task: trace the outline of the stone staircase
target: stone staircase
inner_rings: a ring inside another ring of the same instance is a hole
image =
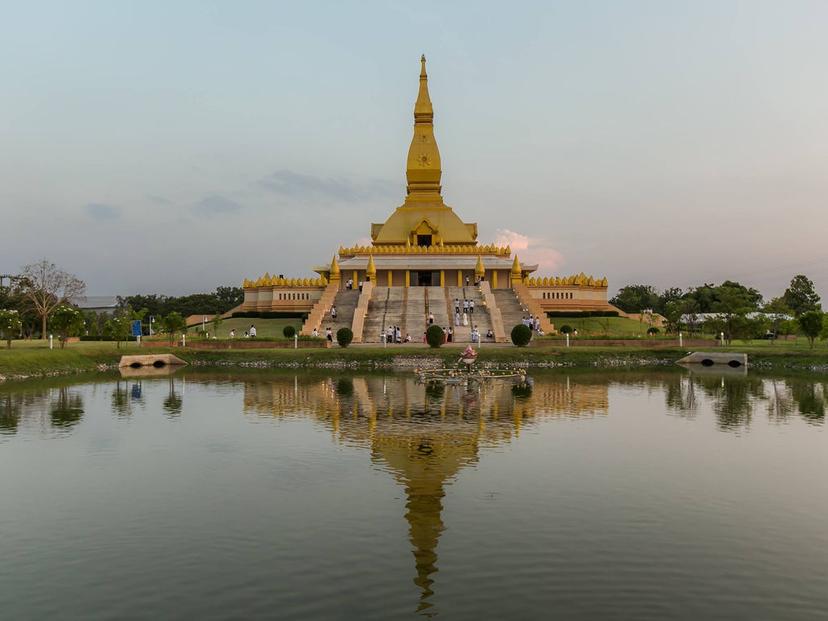
[[[376,286],[373,290],[371,298],[369,302],[367,315],[364,323],[363,334],[363,342],[380,342],[380,337],[386,325],[386,318],[387,306],[389,295],[389,288]]]
[[[405,305],[405,323],[403,326],[403,338],[407,334],[411,334],[412,342],[416,343],[423,342],[423,336],[426,329],[425,292],[425,287],[411,287],[407,289],[407,299]]]
[[[426,287],[427,303],[426,314],[430,313],[434,315],[434,324],[439,326],[445,330],[450,324],[445,295],[445,290],[442,286]]]
[[[406,313],[405,315],[406,288],[397,286],[389,288],[389,294],[386,309],[386,316],[384,325],[387,330],[387,326],[399,326],[401,330],[401,338],[405,339],[406,331]]]
[[[330,310],[326,312],[322,319],[319,330],[320,336],[325,336],[325,331],[330,326],[335,337],[337,330],[343,327],[351,328],[354,313],[359,295],[359,291],[342,289],[338,291],[334,299],[333,304],[336,308],[337,312],[337,316],[335,320],[330,317]]]
[[[476,287],[472,286],[466,287],[454,287],[446,287],[445,294],[447,303],[450,307],[452,325],[455,332],[454,342],[471,342],[471,332],[473,327],[477,326],[483,342],[487,342],[486,334],[492,326],[490,317],[482,296]],[[474,300],[474,311],[469,314],[469,326],[462,326],[462,304],[464,299]],[[454,327],[455,298],[459,299],[460,305],[461,324]],[[492,338],[488,342],[493,342]]]
[[[504,331],[508,339],[514,326],[522,323],[522,321],[529,313],[523,306],[512,289],[497,289],[492,292],[502,316]]]

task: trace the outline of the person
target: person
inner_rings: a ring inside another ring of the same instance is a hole
[[[401,327],[397,326],[395,328],[395,343],[401,343],[402,339]]]
[[[331,313],[331,318],[335,320],[337,316],[337,311],[335,305],[331,307],[330,315]]]
[[[249,333],[251,338],[255,338],[256,336],[256,330],[255,326],[251,324],[250,328],[249,329]]]
[[[407,333],[405,338],[405,342],[408,343],[412,342],[411,341],[411,337],[410,334]]]
[[[312,336],[314,337],[318,337],[319,335],[318,329],[315,327],[312,332]]]
[[[455,312],[455,326],[459,326],[460,324],[460,317],[459,310]]]
[[[326,337],[328,341],[332,342],[333,340],[333,335],[331,327],[330,326],[326,328]]]
[[[464,312],[462,316],[462,325],[464,326],[468,326],[468,316],[466,312]]]
[[[468,312],[469,304],[468,299],[464,299],[463,302],[463,313]]]
[[[231,339],[234,339],[235,337],[235,329],[231,329],[229,335]]]
[[[358,291],[361,293],[363,289],[363,281],[360,280],[358,283]]]
[[[455,313],[458,313],[459,315],[460,309],[460,305],[459,298],[455,298],[454,303],[455,309]]]
[[[469,302],[469,313],[470,315],[473,314],[474,310],[474,305],[475,303],[473,299],[472,298]]]
[[[392,343],[393,341],[393,327],[389,326],[386,330],[385,338],[385,342],[388,343]]]
[[[428,321],[429,325],[433,325],[434,321],[434,317],[433,313],[430,312],[428,317]]]
[[[446,329],[447,337],[447,342],[449,343],[453,342],[453,331],[451,326],[448,326],[447,331]]]
[[[472,343],[478,343],[479,341],[479,335],[477,331],[476,327],[472,329],[471,334],[471,339]]]
[[[470,279],[468,275],[465,278],[465,285],[467,288],[470,284]]]
[[[249,332],[246,330],[244,333],[244,338],[249,338]]]
[[[492,340],[494,337],[493,333],[491,328],[489,328],[486,335],[487,339]]]

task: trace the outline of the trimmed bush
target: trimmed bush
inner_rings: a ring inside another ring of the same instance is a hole
[[[296,331],[293,325],[287,325],[282,330],[284,337],[289,339],[293,338],[296,334]]]
[[[445,335],[443,330],[440,326],[433,324],[429,326],[426,332],[426,340],[430,347],[435,348],[439,348],[443,344]]]
[[[647,333],[649,335],[655,335],[659,333],[660,332],[659,328],[653,326],[653,327],[648,328]]]
[[[511,332],[511,339],[514,345],[521,347],[527,346],[532,337],[532,331],[527,325],[519,324],[514,326]]]
[[[570,334],[573,332],[573,328],[569,325],[568,324],[564,324],[564,325],[560,327],[559,332],[562,334]]]
[[[549,318],[579,318],[602,317],[618,317],[619,313],[616,311],[549,311],[546,313]]]
[[[353,338],[353,334],[352,329],[345,327],[339,329],[336,333],[336,338],[338,343],[340,347],[346,348],[352,342]]]

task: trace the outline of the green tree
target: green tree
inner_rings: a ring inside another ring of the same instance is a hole
[[[804,275],[799,275],[795,276],[791,281],[790,285],[782,296],[785,303],[793,312],[797,317],[809,311],[820,311],[820,296],[816,293],[814,283]]]
[[[339,347],[347,348],[353,340],[353,333],[351,329],[346,327],[343,327],[336,331],[336,335],[337,343],[341,346]]]
[[[213,335],[218,339],[218,333],[219,329],[223,322],[222,314],[216,313],[211,321],[213,329]]]
[[[84,328],[84,321],[83,316],[80,310],[66,304],[62,304],[55,308],[50,317],[51,324],[54,331],[58,333],[60,342],[61,349],[65,348],[66,343],[69,337],[78,335]]]
[[[651,308],[655,309],[659,303],[659,296],[654,288],[649,285],[635,284],[622,287],[610,301],[610,303],[627,313],[639,313],[644,309]]]
[[[11,340],[19,336],[22,328],[22,323],[19,312],[15,309],[0,309],[0,335],[7,343],[7,348],[11,349]]]
[[[733,338],[746,326],[745,320],[748,313],[757,309],[757,298],[751,291],[737,283],[726,281],[715,289],[715,303],[712,310],[720,315],[714,325],[718,325],[724,333],[727,344],[731,343]]]
[[[176,339],[175,338],[177,334],[186,331],[186,322],[184,318],[180,313],[173,311],[162,318],[160,322],[162,331],[168,335],[170,345],[174,344]]]
[[[824,320],[824,314],[820,311],[813,310],[802,313],[798,318],[799,325],[802,332],[807,338],[811,348],[813,348],[815,339],[822,332]]]
[[[104,334],[108,337],[115,339],[117,348],[120,348],[121,341],[127,341],[131,333],[131,316],[123,312],[117,314],[107,321],[104,327]]]

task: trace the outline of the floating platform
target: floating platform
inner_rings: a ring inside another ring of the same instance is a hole
[[[747,354],[742,353],[724,352],[694,352],[676,362],[681,365],[698,364],[708,367],[725,365],[732,368],[746,367],[748,363],[748,359]]]
[[[128,368],[137,369],[149,367],[158,369],[171,366],[183,366],[187,364],[185,361],[172,354],[148,354],[146,355],[123,355],[119,363],[119,368]]]

